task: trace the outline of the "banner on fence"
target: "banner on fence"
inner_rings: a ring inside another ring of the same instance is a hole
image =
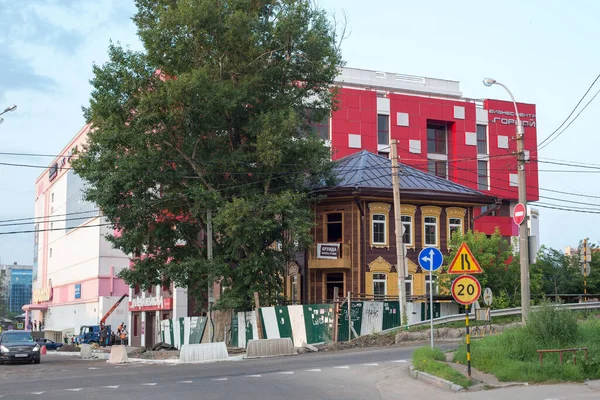
[[[185,317],[185,318],[162,320],[161,323],[161,340],[165,343],[177,348],[180,349],[183,344],[200,344],[206,326],[207,318],[205,317]]]

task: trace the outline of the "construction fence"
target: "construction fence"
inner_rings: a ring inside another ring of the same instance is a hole
[[[184,318],[161,320],[161,341],[179,349],[184,344],[200,344],[203,336],[207,321],[207,317],[186,317]]]

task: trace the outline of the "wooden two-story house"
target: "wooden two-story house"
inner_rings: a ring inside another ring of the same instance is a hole
[[[386,296],[398,296],[398,276],[396,264],[395,225],[391,172],[391,161],[387,158],[365,151],[361,151],[338,161],[335,171],[339,180],[337,185],[320,191],[325,197],[316,206],[315,226],[313,230],[315,245],[308,253],[303,268],[296,267],[288,281],[293,284],[289,292],[300,293],[298,278],[302,278],[302,299],[307,302],[332,301],[336,287],[340,297],[346,296],[347,292],[351,292],[353,296],[376,299]],[[407,298],[414,300],[423,299],[430,287],[429,276],[418,267],[417,253],[425,247],[437,247],[445,254],[450,233],[456,230],[463,232],[473,227],[473,207],[494,204],[494,198],[469,188],[406,165],[400,164],[401,221],[405,229],[403,241],[407,249],[408,275],[406,279]]]

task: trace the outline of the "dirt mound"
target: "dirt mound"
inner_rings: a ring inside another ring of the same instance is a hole
[[[395,343],[395,337],[393,333],[386,333],[382,334],[375,334],[362,336],[353,340],[349,342],[339,342],[320,348],[325,351],[334,350],[340,350],[354,348],[384,347],[394,345]]]
[[[77,346],[71,345],[64,345],[57,349],[57,351],[62,352],[79,352],[80,350],[81,349]]]
[[[164,349],[158,350],[148,350],[143,348],[141,349],[137,349],[132,351],[127,355],[131,358],[135,358],[155,360],[179,359],[179,350],[168,350]]]

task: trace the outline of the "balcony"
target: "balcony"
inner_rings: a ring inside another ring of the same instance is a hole
[[[308,251],[308,269],[351,269],[351,249],[350,244],[338,243],[340,244],[324,243],[320,243],[313,245],[315,246]],[[334,245],[338,245],[337,251],[332,251]],[[318,253],[319,249],[321,250],[319,255]]]

